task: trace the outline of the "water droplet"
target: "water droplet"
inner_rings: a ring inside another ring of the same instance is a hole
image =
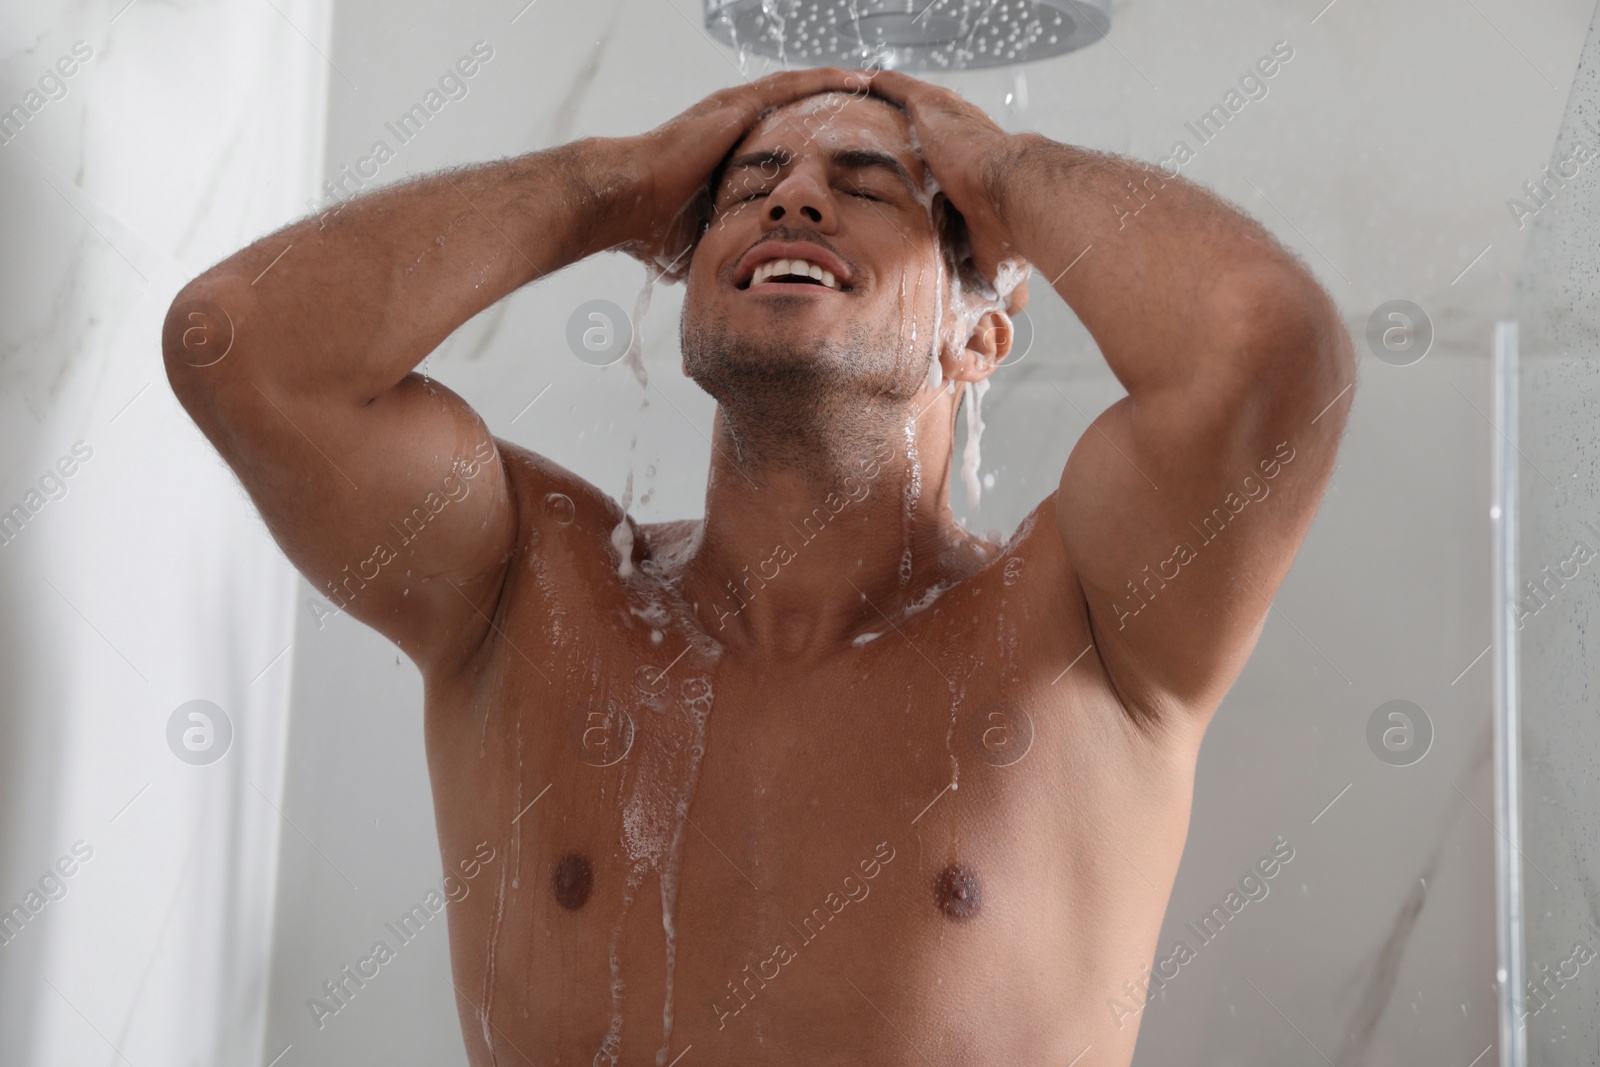
[[[562,493],[553,492],[546,495],[543,500],[544,512],[559,525],[568,527],[575,519],[575,505],[571,498]]]
[[[648,695],[657,696],[665,692],[669,683],[661,669],[653,665],[646,664],[640,666],[635,672],[635,686],[642,692]]]

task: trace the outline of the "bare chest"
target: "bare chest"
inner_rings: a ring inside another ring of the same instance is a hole
[[[1129,749],[1110,702],[1084,698],[1096,688],[1058,684],[1079,638],[1059,626],[1043,639],[1024,606],[960,592],[908,625],[892,626],[825,664],[803,667],[741,661],[650,610],[598,611],[585,618],[528,617],[509,626],[524,648],[503,647],[476,697],[429,715],[430,756],[444,857],[490,842],[500,865],[451,911],[452,953],[468,1039],[485,1058],[498,1030],[470,1023],[485,1016],[542,1050],[674,1051],[697,1037],[757,1061],[760,1048],[862,1051],[861,1033],[884,1031],[883,1062],[896,1062],[878,1012],[893,1009],[945,1033],[953,1055],[965,1034],[993,1035],[998,1019],[972,993],[1046,970],[1088,974],[1097,946],[1073,930],[1088,910],[1143,896],[1132,871],[1108,872],[1087,858],[1104,851],[1099,824],[1148,815],[1149,797],[1107,812],[1102,803]],[[1182,826],[1175,839],[1128,846],[1159,874],[1181,851]],[[1141,911],[1158,926],[1170,875]],[[1187,816],[1159,800],[1169,822]]]

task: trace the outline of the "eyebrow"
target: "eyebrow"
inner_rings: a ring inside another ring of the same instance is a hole
[[[887,171],[899,180],[914,198],[920,193],[910,174],[900,161],[887,153],[865,148],[836,149],[829,153],[829,159],[837,168],[853,171],[868,169],[879,169]],[[724,172],[724,182],[730,173],[752,167],[762,167],[770,162],[781,168],[791,163],[793,154],[786,149],[774,148],[744,154],[730,161]]]

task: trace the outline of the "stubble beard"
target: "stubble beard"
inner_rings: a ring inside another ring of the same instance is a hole
[[[860,458],[880,454],[883,443],[900,449],[916,393],[926,379],[932,342],[907,348],[897,330],[852,323],[845,340],[799,336],[780,327],[765,333],[734,333],[724,317],[704,316],[692,326],[686,313],[679,330],[686,373],[717,400],[724,427],[734,447],[733,459],[746,474],[759,481],[760,471],[791,471],[820,486],[833,485],[858,471]]]

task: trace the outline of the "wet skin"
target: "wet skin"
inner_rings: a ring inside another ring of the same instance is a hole
[[[819,137],[779,114],[751,132],[724,178],[717,216],[696,250],[683,315],[693,324],[720,317],[734,333],[849,339],[853,327],[878,332],[879,350],[848,355],[863,405],[937,407],[917,423],[926,491],[913,508],[919,539],[909,582],[897,576],[908,463],[891,445],[877,477],[851,482],[859,491],[810,543],[762,521],[772,497],[731,498],[743,475],[714,469],[706,540],[690,523],[639,528],[629,578],[621,579],[610,533],[623,518],[615,503],[574,475],[502,442],[520,526],[489,642],[458,687],[429,686],[428,747],[443,854],[487,837],[506,859],[504,888],[467,899],[451,913],[453,960],[473,1062],[588,1062],[598,1048],[619,1051],[621,1063],[665,1063],[689,1046],[707,1063],[1068,1063],[1090,1046],[1079,1067],[1127,1063],[1138,1027],[1107,1008],[1149,961],[1186,831],[1196,728],[1139,728],[1117,701],[1094,654],[1084,605],[1048,499],[1005,549],[967,536],[945,506],[949,400],[926,384],[926,343],[938,312],[936,244],[903,116],[875,100],[838,106]],[[747,250],[798,234],[840,255],[850,280],[842,292],[796,283],[740,284]],[[781,539],[800,555],[735,602],[723,591]],[[838,146],[885,148],[905,167],[824,165]],[[592,866],[593,890],[574,908],[573,854]],[[1028,726],[989,714],[1003,701],[1025,710]],[[850,605],[856,617],[830,630],[830,601]],[[938,584],[951,586],[921,612],[906,610]],[[739,160],[781,147],[783,164]],[[611,995],[613,937],[623,994]],[[709,693],[703,738],[693,709]]]
[[[670,828],[675,789],[690,775],[695,728],[688,707],[707,684],[714,699],[677,857],[671,1058],[690,1045],[703,1063],[1066,1063],[1092,1044],[1081,1064],[1127,1063],[1137,1028],[1130,1019],[1120,1029],[1106,1002],[1148,966],[1187,828],[1196,733],[1140,730],[1116,701],[1093,651],[1084,606],[1059,595],[1071,574],[1049,506],[1042,506],[1010,547],[918,584],[955,580],[931,605],[866,643],[793,667],[753,651],[706,655],[706,632],[682,615],[657,626],[638,616],[676,600],[672,558],[691,535],[688,523],[640,527],[632,579],[619,579],[609,534],[620,516],[615,503],[574,476],[502,442],[522,511],[519,549],[494,625],[507,639],[487,644],[463,687],[430,687],[426,721],[430,771],[444,856],[488,839],[500,849],[502,884],[451,907],[454,982],[492,1020],[493,1057],[474,1008],[462,1012],[473,1063],[587,1063],[604,1041],[613,1015],[608,958],[615,935],[623,990],[620,1063],[651,1063],[662,1042],[667,950],[659,869],[630,853],[629,813],[653,815]],[[576,909],[547,874],[578,852],[593,865],[593,889]],[[610,702],[626,709],[636,729],[623,759],[617,736],[588,712]],[[999,697],[1027,710],[1032,744],[1018,752],[1016,724],[986,717]],[[538,502],[555,490],[576,502],[565,526]],[[671,665],[664,678],[639,685],[639,667]],[[851,531],[828,527],[812,548]],[[889,851],[870,880],[860,868]],[[786,964],[773,959],[780,942],[794,953]],[[633,904],[624,907],[630,875],[638,878]],[[831,921],[803,923],[820,906]]]

